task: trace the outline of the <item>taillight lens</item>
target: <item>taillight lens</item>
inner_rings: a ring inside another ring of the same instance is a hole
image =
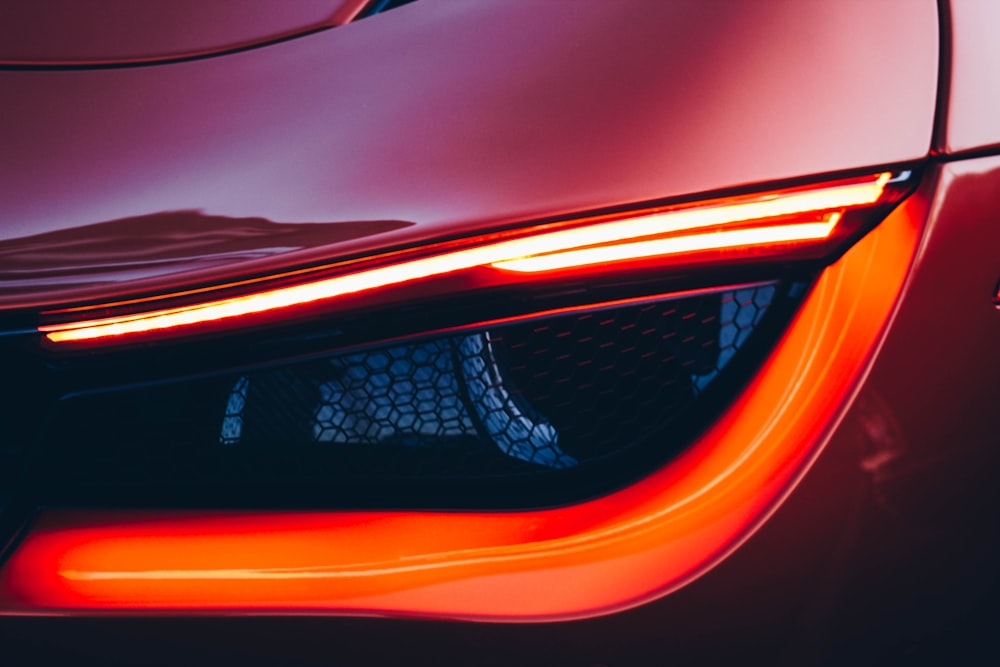
[[[149,609],[204,609],[429,614],[455,618],[562,619],[623,608],[678,587],[719,559],[754,530],[804,469],[861,371],[895,303],[918,240],[911,202],[824,271],[913,187],[908,177],[880,174],[812,186],[549,223],[220,287],[44,313],[39,330],[0,338],[20,393],[2,406],[19,442],[4,450],[7,494],[22,506],[160,508],[154,511],[46,511],[0,575],[0,613]],[[524,595],[543,581],[550,595]]]
[[[42,340],[24,359],[25,418],[11,410],[31,446],[17,449],[17,484],[54,502],[128,502],[128,497],[157,505],[281,505],[536,506],[588,497],[635,480],[678,453],[715,419],[758,367],[785,327],[816,271],[890,210],[912,184],[909,174],[882,173],[832,182],[546,223],[224,286],[43,313]]]

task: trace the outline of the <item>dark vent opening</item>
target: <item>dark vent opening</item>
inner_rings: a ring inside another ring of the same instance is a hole
[[[70,395],[56,402],[19,475],[23,488],[38,489],[47,502],[188,506],[530,507],[572,502],[604,493],[642,476],[686,448],[719,414],[750,377],[782,331],[802,292],[801,283],[769,282],[743,287],[592,309],[444,335],[430,334],[398,342],[327,354],[310,360],[192,379]]]

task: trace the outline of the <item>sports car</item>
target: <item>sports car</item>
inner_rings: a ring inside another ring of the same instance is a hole
[[[4,392],[0,407],[0,650],[17,661],[179,662],[232,660],[289,664],[854,664],[969,659],[991,650],[1000,559],[996,408],[1000,392],[1000,93],[1000,4],[982,0],[613,0],[367,0],[74,2],[42,0],[0,7],[0,346]]]

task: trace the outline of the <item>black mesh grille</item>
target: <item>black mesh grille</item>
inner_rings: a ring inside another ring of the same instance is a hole
[[[618,443],[619,448],[654,435],[692,405],[700,392],[708,387],[744,343],[773,300],[775,288],[771,285],[707,296],[583,314],[530,326],[511,327],[498,331],[493,340],[506,359],[510,379],[524,399],[553,422],[573,456],[584,460],[608,455],[608,442]]]
[[[98,485],[126,481],[133,486],[250,485],[258,495],[263,484],[315,486],[321,494],[348,488],[399,490],[402,483],[441,490],[451,482],[501,484],[515,495],[526,479],[621,478],[609,472],[665,460],[685,446],[721,409],[780,331],[781,315],[794,300],[789,284],[767,283],[750,287],[585,311],[339,353],[292,364],[200,379],[77,396],[61,400],[30,468],[40,480]],[[541,482],[554,488],[563,482]]]

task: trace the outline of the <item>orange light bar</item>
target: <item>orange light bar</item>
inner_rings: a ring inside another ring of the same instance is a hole
[[[324,301],[348,295],[480,267],[532,272],[625,259],[743,246],[756,247],[793,242],[821,241],[831,234],[845,209],[878,203],[892,174],[886,172],[863,181],[753,197],[670,210],[632,214],[615,220],[603,220],[563,230],[542,232],[520,238],[489,242],[472,247],[335,276],[239,296],[133,314],[39,326],[38,330],[52,343],[68,343],[137,335],[220,321]],[[776,224],[751,230],[727,231],[725,227],[760,220],[823,212],[832,212],[823,223]],[[671,238],[623,244],[623,241],[666,235],[674,234]],[[607,246],[599,251],[591,246]]]
[[[539,272],[682,253],[737,247],[748,247],[801,241],[820,240],[829,237],[842,215],[838,212],[830,214],[825,222],[778,225],[726,231],[708,232],[669,238],[608,245],[554,253],[494,263],[493,267],[521,272]]]
[[[741,396],[691,448],[645,479],[617,492],[575,505],[535,511],[154,512],[140,511],[44,510],[0,570],[0,614],[117,613],[214,610],[229,613],[327,613],[419,616],[500,621],[565,620],[621,610],[673,591],[712,567],[750,537],[795,485],[820,450],[866,368],[896,304],[917,245],[924,204],[917,200],[897,211],[823,272],[778,346]]]

